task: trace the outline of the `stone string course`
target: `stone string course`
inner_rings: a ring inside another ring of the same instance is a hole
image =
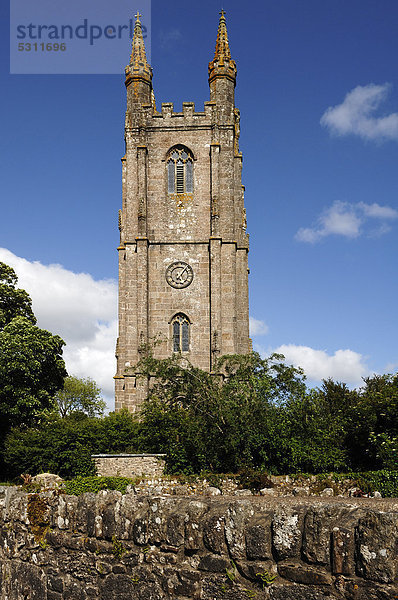
[[[110,491],[85,494],[79,497],[63,495],[53,491],[30,495],[19,488],[2,488],[0,494],[0,600],[159,600],[245,600],[250,599],[293,600],[393,600],[398,598],[397,565],[398,499],[330,498],[206,497],[148,496]]]

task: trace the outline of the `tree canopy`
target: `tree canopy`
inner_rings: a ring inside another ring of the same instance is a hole
[[[344,471],[352,469],[365,469],[396,468],[398,451],[398,375],[375,375],[364,380],[364,386],[358,390],[351,390],[343,383],[325,380],[320,388],[308,389],[302,370],[285,364],[283,355],[275,355],[263,360],[256,352],[242,356],[221,356],[215,371],[223,374],[223,385],[219,377],[197,369],[188,363],[183,366],[177,355],[160,362],[148,356],[139,365],[144,377],[155,377],[155,383],[150,386],[148,400],[143,406],[140,434],[142,447],[147,451],[167,453],[170,468],[175,471],[198,472],[202,469],[236,472],[245,466],[277,473]]]
[[[43,411],[53,405],[53,397],[57,390],[63,386],[64,379],[67,374],[62,356],[63,340],[58,336],[36,326],[36,319],[32,311],[31,300],[27,292],[16,288],[17,278],[15,271],[4,263],[0,263],[0,437],[14,425],[29,425],[35,423]]]
[[[306,393],[305,379],[301,370],[284,364],[282,355],[275,355],[263,360],[256,352],[246,355],[223,356],[219,360],[214,371],[223,375],[209,374],[188,364],[181,367],[181,360],[177,355],[162,361],[147,357],[138,365],[144,376],[155,376],[155,383],[150,388],[149,397],[143,408],[141,431],[148,451],[167,452],[175,464],[175,469],[199,471],[203,469],[235,472],[243,466],[254,466],[258,468],[291,468],[292,452],[288,442],[292,434],[293,423],[287,417],[287,407],[301,403]]]
[[[80,412],[90,417],[98,416],[102,414],[105,408],[106,404],[101,395],[101,390],[98,386],[95,381],[90,378],[80,378],[73,376],[68,376],[64,381],[64,386],[56,392],[54,398],[57,404],[59,413],[62,418],[70,415],[75,412]]]
[[[37,427],[14,427],[6,439],[6,461],[11,477],[24,470],[35,474],[39,470],[50,470],[67,477],[92,473],[91,453],[122,452],[163,452],[167,454],[167,467],[170,473],[235,472],[253,469],[278,474],[305,472],[315,473],[394,469],[397,465],[398,415],[398,375],[375,375],[367,379],[359,390],[351,390],[343,383],[325,380],[320,388],[308,389],[302,371],[285,364],[282,356],[276,354],[264,360],[256,353],[242,356],[226,356],[219,359],[216,375],[198,369],[177,355],[164,360],[156,360],[149,356],[140,362],[142,377],[151,379],[148,398],[144,403],[139,421],[127,411],[98,418],[91,418],[80,409],[70,411],[69,415],[62,418],[53,411]]]
[[[36,319],[33,312],[31,298],[25,290],[16,288],[18,279],[14,270],[9,266],[0,261],[0,330],[4,328],[14,317],[21,316],[29,320],[32,324],[36,324]]]

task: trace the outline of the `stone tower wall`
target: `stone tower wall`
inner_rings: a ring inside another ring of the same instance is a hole
[[[135,366],[142,356],[142,349],[157,342],[153,350],[154,358],[167,358],[173,351],[172,320],[178,312],[186,315],[190,323],[190,351],[182,353],[194,366],[211,371],[217,358],[223,354],[244,354],[250,350],[248,309],[248,240],[241,179],[242,159],[239,149],[239,112],[234,106],[234,81],[229,79],[223,82],[222,67],[219,75],[211,84],[211,101],[205,103],[203,112],[196,112],[194,103],[184,102],[182,112],[174,112],[172,103],[163,103],[158,113],[153,102],[144,105],[140,100],[138,79],[135,88],[129,84],[125,134],[126,153],[123,159],[123,203],[119,218],[120,237],[119,256],[119,336],[117,345],[116,410],[126,407],[133,411],[137,409],[147,393],[147,382],[138,379]],[[185,146],[193,155],[194,193],[174,194],[167,191],[167,157],[170,149],[177,145]],[[182,289],[173,288],[166,280],[166,270],[173,262],[189,263],[195,276],[189,286]]]

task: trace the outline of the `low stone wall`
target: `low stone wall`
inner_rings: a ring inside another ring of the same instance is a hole
[[[115,476],[130,477],[146,475],[153,477],[158,477],[163,474],[165,466],[165,454],[102,454],[91,456],[96,466],[98,475],[103,476]]]
[[[0,489],[0,600],[158,600],[263,600],[393,600],[398,597],[397,572],[398,499],[301,498],[231,497],[151,497],[107,491],[96,494],[88,493],[79,497],[60,495],[54,491],[31,495],[16,487]]]

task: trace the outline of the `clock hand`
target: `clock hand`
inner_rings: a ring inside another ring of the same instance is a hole
[[[181,280],[181,278],[183,274],[187,269],[187,264],[182,271],[180,273],[176,274],[176,280]]]

